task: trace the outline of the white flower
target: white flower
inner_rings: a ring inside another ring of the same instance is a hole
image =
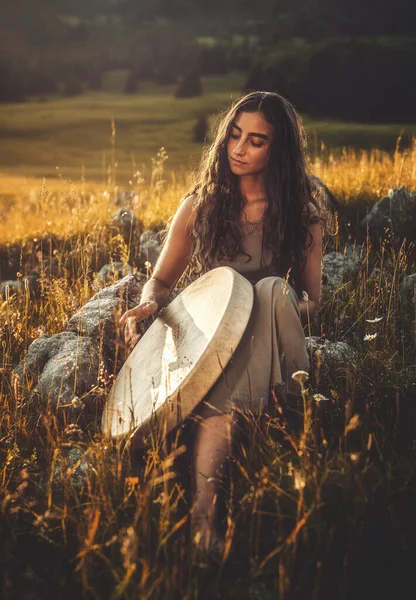
[[[303,478],[301,474],[299,471],[295,470],[294,473],[294,485],[295,489],[300,490],[304,488],[306,484],[304,477]]]
[[[369,341],[373,340],[377,337],[377,333],[373,333],[375,334],[368,334],[364,336],[364,341]]]
[[[317,402],[325,401],[329,401],[329,398],[328,398],[323,395],[319,393],[315,393],[317,394],[313,394],[313,399]]]
[[[294,372],[291,377],[296,381],[302,385],[305,382],[309,379],[309,375],[306,371],[300,370],[295,372]]]
[[[365,320],[369,323],[376,323],[382,320],[384,318],[382,317],[376,317],[378,318],[371,319],[367,319]]]
[[[84,408],[84,403],[79,397],[75,396],[71,402],[72,405],[74,409],[79,410]]]
[[[302,297],[305,302],[308,302],[309,298],[308,293],[305,291],[302,292]]]

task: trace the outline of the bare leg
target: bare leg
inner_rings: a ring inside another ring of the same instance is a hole
[[[194,443],[192,449],[192,465],[193,503],[191,521],[191,537],[201,548],[208,550],[214,547],[221,549],[223,544],[217,522],[217,508],[216,504],[218,495],[219,487],[223,482],[226,460],[232,449],[232,441],[236,423],[236,416],[226,413],[216,416],[209,417],[197,423]],[[200,536],[198,543],[198,531]]]

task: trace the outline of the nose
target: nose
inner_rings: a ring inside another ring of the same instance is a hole
[[[239,139],[233,150],[233,155],[238,156],[243,156],[245,153],[244,144],[242,140],[242,138]]]

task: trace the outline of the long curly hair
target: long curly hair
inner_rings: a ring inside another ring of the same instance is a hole
[[[193,255],[190,267],[200,273],[210,270],[215,264],[234,259],[239,255],[243,255],[241,231],[239,221],[244,202],[238,183],[239,177],[231,171],[228,160],[227,145],[233,122],[239,113],[259,111],[274,128],[274,134],[265,175],[265,189],[267,204],[263,220],[263,247],[272,250],[272,269],[275,274],[284,275],[296,287],[299,272],[304,263],[303,251],[313,240],[307,240],[307,223],[321,222],[325,225],[329,216],[324,198],[310,173],[306,137],[300,116],[290,102],[276,92],[251,91],[238,99],[219,119],[212,144],[204,149],[198,169],[194,172],[192,185],[184,197],[195,195],[196,220],[193,232]],[[309,202],[313,203],[318,213],[311,217]]]

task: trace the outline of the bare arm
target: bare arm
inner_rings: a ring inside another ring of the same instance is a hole
[[[309,231],[312,237],[312,241],[311,246],[304,251],[305,260],[305,264],[302,270],[300,283],[303,291],[308,294],[308,300],[300,299],[299,304],[301,320],[306,323],[308,319],[308,311],[310,320],[315,317],[320,298],[321,289],[322,267],[322,231],[320,223],[309,225]],[[311,202],[309,206],[312,215],[316,214],[316,209]]]
[[[136,331],[136,323],[154,313],[165,304],[170,292],[185,270],[191,257],[192,249],[192,239],[190,234],[194,225],[196,213],[193,207],[194,197],[189,195],[180,205],[172,221],[167,238],[153,272],[152,276],[143,288],[139,304],[134,308],[124,313],[120,320],[121,325],[126,323],[125,339],[135,344],[139,337]]]

